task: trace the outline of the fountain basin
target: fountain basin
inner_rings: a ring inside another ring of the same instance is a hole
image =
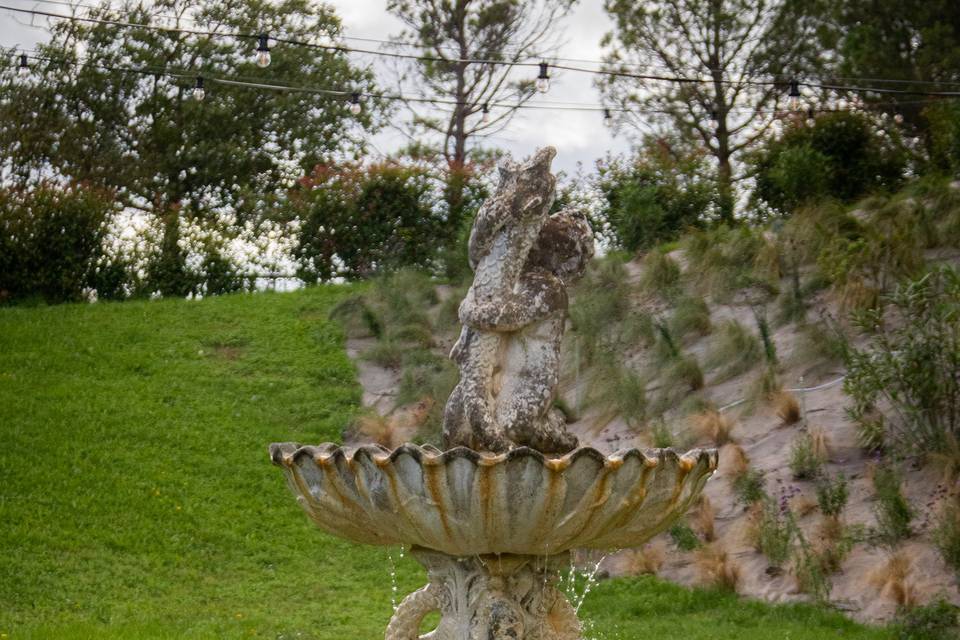
[[[717,466],[717,451],[697,449],[681,454],[671,449],[625,450],[608,455],[584,446],[562,456],[548,456],[524,446],[502,454],[479,453],[463,446],[444,451],[428,446],[406,444],[392,451],[376,445],[345,447],[327,443],[315,447],[281,442],[270,446],[271,460],[283,468],[289,484],[304,509],[322,530],[354,542],[379,545],[413,545],[455,556],[489,554],[556,555],[574,548],[621,548],[638,546],[667,528],[687,510]]]

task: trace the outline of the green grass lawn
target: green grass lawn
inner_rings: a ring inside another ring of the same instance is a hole
[[[318,442],[337,438],[359,404],[360,390],[342,346],[342,333],[326,318],[342,289],[316,288],[294,293],[226,296],[197,302],[175,300],[0,309],[0,639],[281,638],[365,640],[381,637],[392,608],[388,550],[351,545],[313,529],[288,492],[280,471],[269,464],[266,447],[272,441]],[[594,638],[739,639],[890,638],[890,632],[867,629],[812,607],[770,607],[711,592],[691,591],[649,579],[604,582],[590,593],[583,608]],[[420,567],[408,559],[398,563],[398,585],[401,595],[423,584]]]

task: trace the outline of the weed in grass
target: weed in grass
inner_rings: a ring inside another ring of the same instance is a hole
[[[773,403],[776,414],[785,425],[791,425],[800,421],[801,417],[801,410],[800,405],[797,399],[792,393],[785,391],[781,391],[773,395]]]
[[[741,324],[735,320],[729,320],[722,324],[717,332],[711,349],[706,360],[706,365],[709,370],[719,370],[714,379],[715,383],[722,382],[742,374],[754,367],[763,357],[761,344],[757,337],[752,334]]]
[[[670,301],[674,300],[681,291],[681,269],[678,263],[666,253],[655,248],[646,254],[642,262],[643,272],[640,279],[640,285],[643,290],[650,294],[658,296],[665,300]]]
[[[701,541],[692,528],[684,522],[678,522],[670,528],[669,535],[674,544],[679,550],[687,552],[697,549],[701,546]]]
[[[915,514],[901,491],[901,477],[899,471],[892,465],[879,465],[874,467],[872,476],[875,494],[875,501],[874,508],[877,524],[872,537],[880,544],[888,548],[894,548],[903,540],[911,535],[911,523]]]
[[[809,432],[802,432],[795,437],[790,450],[788,464],[794,479],[801,480],[812,480],[817,478],[821,472],[824,460],[818,454],[814,445],[814,440]]]
[[[960,637],[960,608],[941,597],[936,601],[926,605],[913,607],[900,612],[895,627],[897,640],[954,640]]]
[[[741,578],[741,570],[738,564],[719,543],[713,543],[698,550],[695,555],[695,563],[702,585],[725,591],[736,592]]]
[[[666,548],[662,541],[657,540],[647,544],[640,548],[627,551],[625,559],[626,571],[627,575],[654,575],[658,574],[666,558]]]
[[[732,436],[732,431],[735,425],[735,421],[726,415],[716,410],[711,409],[701,413],[691,416],[690,420],[694,430],[701,438],[708,440],[717,446],[721,446],[733,441]]]
[[[690,335],[699,336],[706,336],[712,331],[709,308],[702,297],[683,296],[677,301],[670,319],[669,323],[672,334],[682,339]]]
[[[765,488],[765,475],[761,470],[755,469],[751,469],[735,477],[733,484],[733,488],[738,503],[747,506],[757,503],[768,498]]]

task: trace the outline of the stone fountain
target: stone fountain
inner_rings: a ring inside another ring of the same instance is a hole
[[[593,253],[593,236],[583,216],[570,209],[551,214],[556,182],[549,168],[556,151],[545,147],[524,163],[502,165],[497,191],[478,212],[469,241],[469,260],[476,276],[459,310],[462,330],[450,356],[460,367],[460,378],[444,409],[443,448],[405,444],[392,451],[376,445],[359,446],[272,444],[271,459],[282,468],[300,504],[322,530],[355,542],[378,545],[405,545],[427,569],[429,584],[406,597],[396,610],[386,632],[386,640],[581,640],[581,627],[574,608],[557,586],[561,568],[570,566],[570,550],[576,548],[612,549],[639,546],[677,521],[698,496],[717,463],[716,451],[622,450],[608,455],[579,443],[566,429],[563,414],[554,407],[560,372],[560,347],[567,315],[567,286],[582,274]],[[435,631],[420,636],[423,617],[436,610],[442,615]]]

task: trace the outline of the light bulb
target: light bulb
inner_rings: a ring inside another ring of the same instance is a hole
[[[535,85],[537,90],[542,93],[549,91],[550,83],[548,68],[548,64],[545,62],[540,62],[540,71]]]
[[[893,118],[895,123],[899,124],[903,124],[904,119],[903,115],[899,113],[896,113]]]
[[[197,77],[195,87],[192,95],[194,99],[199,102],[205,99],[204,77]]]
[[[488,124],[490,121],[490,117],[488,104],[484,103],[482,107],[482,113],[481,122],[484,124]]]
[[[358,115],[362,112],[362,107],[360,101],[360,95],[357,91],[351,94],[349,111],[354,115]]]
[[[798,110],[801,94],[798,81],[794,79],[790,81],[790,88],[789,92],[790,104],[792,110]]]
[[[608,108],[604,108],[604,124],[609,127],[612,123],[613,119],[611,112]]]
[[[259,68],[264,68],[270,65],[271,57],[269,43],[269,37],[265,34],[258,35],[258,44],[256,56],[256,63]]]
[[[18,74],[22,77],[27,76],[30,72],[28,62],[28,58],[26,54],[21,54],[20,58],[18,70]]]

